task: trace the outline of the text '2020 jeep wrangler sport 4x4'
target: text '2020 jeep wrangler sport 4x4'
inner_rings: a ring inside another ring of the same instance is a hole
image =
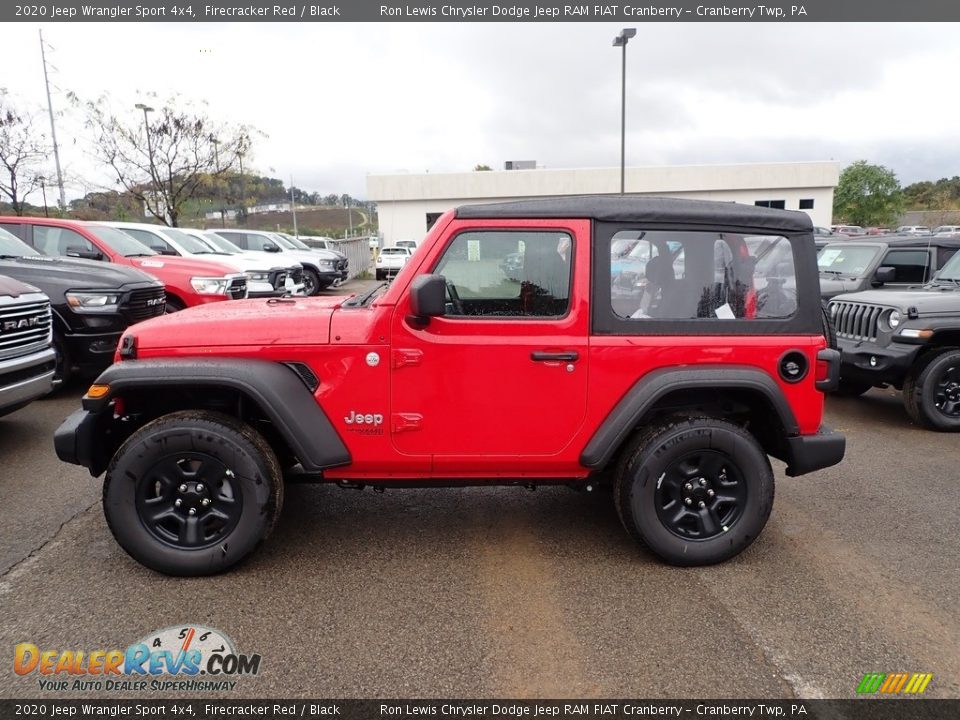
[[[106,519],[119,544],[139,562],[167,574],[196,575],[221,571],[250,553],[270,532],[280,512],[285,474],[354,486],[439,486],[453,484],[570,484],[589,489],[611,484],[620,518],[629,533],[666,561],[681,565],[715,563],[737,555],[759,535],[771,511],[775,483],[768,456],[783,459],[791,477],[836,464],[844,454],[844,437],[821,427],[824,393],[838,382],[839,354],[826,342],[811,223],[806,214],[729,204],[648,198],[580,197],[461,207],[442,216],[395,281],[360,296],[237,302],[146,322],[125,333],[115,364],[103,373],[55,435],[58,457],[106,475],[103,496]],[[612,247],[639,245],[634,270],[640,277],[624,287],[611,281]],[[791,251],[764,276],[749,248],[786,244]],[[521,253],[511,278],[502,270],[505,257]]]

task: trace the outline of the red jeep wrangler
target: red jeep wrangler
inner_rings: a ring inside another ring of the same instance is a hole
[[[839,355],[826,340],[811,222],[806,214],[722,203],[632,197],[579,197],[460,207],[443,215],[396,279],[361,296],[242,301],[143,322],[123,336],[116,363],[102,374],[55,436],[58,457],[106,475],[103,496],[106,519],[120,546],[144,565],[171,575],[201,575],[223,570],[250,553],[269,534],[280,512],[285,477],[377,487],[567,484],[587,490],[610,487],[625,529],[665,561],[683,566],[718,562],[738,554],[760,534],[772,509],[774,479],[768,456],[782,459],[791,477],[836,464],[844,457],[845,438],[820,426],[825,392],[838,383]],[[778,244],[778,263],[758,262]]]

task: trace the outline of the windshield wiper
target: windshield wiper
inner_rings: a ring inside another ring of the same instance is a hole
[[[0,259],[18,259],[21,257],[28,257],[26,256],[12,255],[4,254],[0,254]]]
[[[839,270],[830,270],[820,269],[819,271],[820,273],[834,275],[840,277],[843,273],[843,272]]]
[[[151,257],[156,253],[132,253],[134,254],[129,254],[123,256],[125,257]]]
[[[349,307],[361,305],[365,305],[378,291],[388,286],[388,283],[384,282],[375,286],[365,294],[356,296],[344,302],[343,305]]]

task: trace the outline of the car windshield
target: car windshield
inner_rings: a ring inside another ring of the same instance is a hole
[[[406,248],[392,247],[394,248],[384,248],[381,252],[386,255],[408,255]]]
[[[828,245],[820,253],[818,257],[818,267],[821,272],[862,277],[881,250],[878,246]]]
[[[213,232],[202,232],[202,242],[204,242],[209,246],[218,251],[230,254],[235,254],[242,253],[243,250],[227,239]]]
[[[115,252],[126,257],[149,256],[158,254],[133,237],[115,228],[102,225],[91,224],[87,226],[91,233]]]
[[[0,256],[11,256],[16,257],[43,255],[31,247],[6,230],[0,229]]]
[[[311,250],[311,248],[297,238],[289,236],[283,236],[288,241],[290,245],[297,249],[302,250]]]
[[[287,238],[277,233],[268,233],[269,237],[275,241],[279,245],[283,248],[289,250],[296,249],[287,239]]]
[[[162,233],[173,240],[183,248],[183,250],[190,254],[209,254],[214,252],[200,240],[176,228],[163,228]]]
[[[960,282],[960,253],[956,253],[952,257],[941,269],[937,274],[934,279],[955,282]]]

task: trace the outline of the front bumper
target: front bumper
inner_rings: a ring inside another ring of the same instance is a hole
[[[92,441],[94,435],[96,415],[83,409],[79,409],[70,414],[54,433],[54,445],[57,456],[61,461],[90,468],[93,473],[92,460],[88,451],[95,445]]]
[[[52,391],[52,383],[55,370],[55,353],[51,347],[25,356],[0,361],[0,410],[31,401]]]
[[[868,342],[838,338],[838,347],[841,352],[841,378],[845,380],[869,383],[875,385],[887,383],[900,387],[904,378],[922,348],[922,345],[891,342],[887,347]]]
[[[835,432],[827,426],[822,426],[816,434],[810,435],[802,435],[786,438],[786,450],[783,459],[787,466],[786,474],[791,477],[798,476],[838,464],[843,459],[845,452],[845,435]]]
[[[83,374],[98,373],[107,367],[112,363],[114,354],[122,332],[117,332],[90,334],[75,334],[63,335],[70,364],[75,367]]]

